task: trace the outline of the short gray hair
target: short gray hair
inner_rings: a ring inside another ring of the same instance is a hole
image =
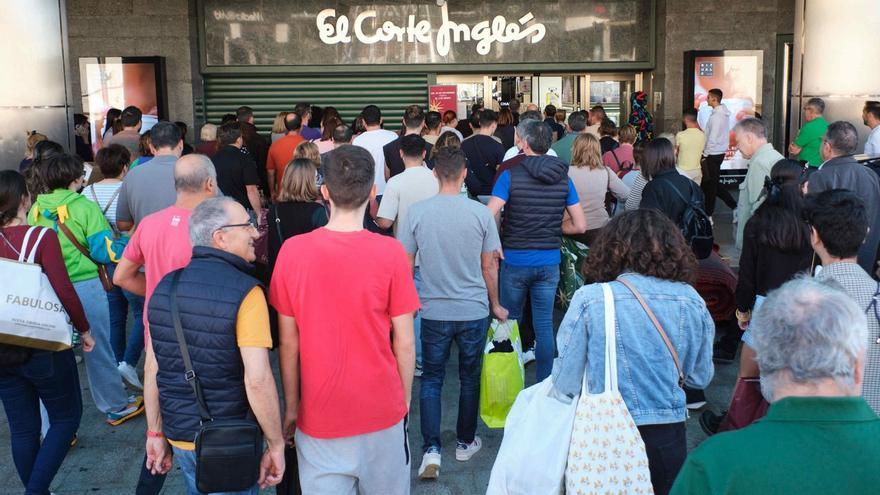
[[[779,385],[791,381],[798,383],[813,382],[831,378],[844,388],[853,388],[858,356],[866,349],[867,331],[867,321],[865,315],[851,298],[841,290],[806,277],[799,277],[772,291],[754,316],[751,327],[753,333],[758,365],[761,371],[762,391],[769,401],[773,402]]]
[[[189,231],[191,243],[193,247],[200,246],[213,247],[213,234],[224,225],[229,224],[229,207],[236,202],[231,197],[214,197],[205,200],[194,209],[189,221]]]
[[[552,131],[550,127],[542,121],[531,119],[520,120],[515,132],[521,140],[527,143],[534,152],[540,155],[547,153],[552,142]]]
[[[766,139],[767,135],[766,131],[766,127],[762,120],[753,117],[749,117],[742,120],[735,125],[734,132],[738,131],[752,134],[756,137]]]
[[[176,191],[193,193],[201,191],[206,181],[210,179],[216,182],[216,170],[210,158],[204,155],[198,154],[190,154],[182,157],[177,160],[174,169],[174,179]]]
[[[809,107],[813,109],[820,114],[823,114],[825,109],[825,103],[823,99],[818,97],[814,97],[809,99],[805,105],[805,107]]]

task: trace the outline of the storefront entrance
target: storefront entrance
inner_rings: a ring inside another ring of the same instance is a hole
[[[542,109],[549,103],[566,113],[589,108],[595,105],[603,105],[610,119],[619,125],[626,122],[629,111],[629,96],[634,92],[642,89],[642,73],[562,73],[553,74],[437,74],[436,84],[457,86],[457,106],[456,111],[459,116],[467,115],[470,107],[476,103],[497,111],[508,106],[514,98],[521,102],[521,112],[528,103],[534,103]]]

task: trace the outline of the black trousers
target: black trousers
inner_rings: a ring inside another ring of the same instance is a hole
[[[638,427],[646,448],[652,485],[654,489],[655,495],[668,495],[673,483],[683,464],[687,455],[686,431],[685,422],[680,423],[653,425],[643,425]]]
[[[716,202],[716,197],[725,202],[729,208],[734,209],[737,204],[730,192],[719,184],[720,178],[720,169],[724,158],[724,154],[719,154],[715,155],[710,155],[702,158],[701,165],[703,175],[701,185],[705,198],[706,214],[713,215]]]

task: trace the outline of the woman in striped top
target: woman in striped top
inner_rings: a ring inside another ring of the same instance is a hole
[[[116,287],[107,294],[110,311],[111,335],[111,343],[118,365],[119,371],[125,381],[136,388],[143,389],[135,368],[139,360],[144,344],[142,313],[144,301],[141,297]],[[99,206],[117,238],[121,235],[116,226],[116,209],[118,195],[131,158],[129,150],[121,145],[113,144],[98,151],[94,163],[100,169],[104,179],[85,188],[82,193],[88,199],[94,202]],[[130,334],[126,337],[126,321],[130,304],[134,318]],[[111,278],[115,269],[115,264],[107,267]]]

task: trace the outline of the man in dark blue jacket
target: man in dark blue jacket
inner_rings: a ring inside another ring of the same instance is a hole
[[[528,119],[522,121],[517,128],[525,158],[520,165],[502,172],[494,186],[488,206],[498,221],[503,207],[502,235],[503,261],[500,274],[501,304],[509,310],[511,319],[519,319],[523,310],[523,300],[530,293],[536,346],[537,376],[538,382],[550,375],[555,351],[552,316],[554,300],[559,278],[561,234],[580,234],[586,230],[587,225],[574,185],[568,177],[568,164],[556,157],[545,155],[550,147],[552,130],[544,122]],[[564,221],[565,211],[570,215]]]
[[[197,493],[195,441],[202,419],[199,406],[190,383],[175,329],[171,300],[176,297],[183,332],[194,371],[208,410],[214,419],[242,419],[252,414],[262,429],[268,446],[262,458],[258,483],[262,489],[281,482],[285,464],[278,395],[268,355],[272,344],[266,298],[258,281],[248,273],[255,258],[254,242],[259,235],[243,206],[228,196],[205,200],[192,213],[189,229],[193,250],[190,265],[165,275],[150,299],[148,315],[151,341],[158,367],[145,381],[155,381],[158,388],[162,431],[147,431],[148,466],[157,472],[166,472],[171,466],[170,444],[184,475],[189,493]],[[251,491],[257,493],[256,485]]]

